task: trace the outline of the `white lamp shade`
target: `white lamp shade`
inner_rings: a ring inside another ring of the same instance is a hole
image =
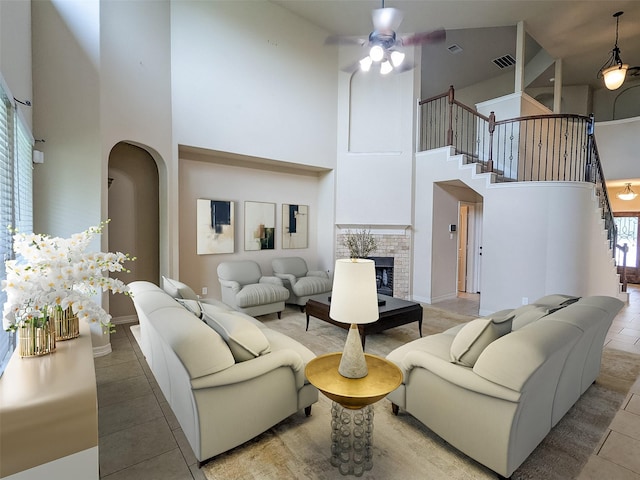
[[[389,73],[393,70],[393,68],[390,62],[386,60],[380,64],[380,73],[384,75],[388,74]]]
[[[368,72],[370,69],[373,62],[369,56],[365,56],[362,60],[359,61],[360,67],[363,72]]]
[[[381,61],[384,57],[384,49],[379,45],[374,45],[370,50],[369,55],[372,60],[372,61],[377,62]]]
[[[631,188],[631,183],[626,183],[624,188],[623,191],[617,193],[616,196],[621,200],[628,201],[633,200],[639,195],[635,193]]]
[[[629,66],[627,63],[622,65],[615,65],[606,69],[602,73],[606,88],[610,90],[615,90],[619,88],[624,82],[626,75],[627,70]]]
[[[374,260],[361,259],[338,259],[335,264],[334,277],[329,315],[332,319],[343,323],[356,324],[374,323],[379,317]]]
[[[392,63],[394,67],[398,67],[403,63],[405,56],[406,55],[402,52],[398,51],[393,51],[390,56],[391,58],[391,63]]]

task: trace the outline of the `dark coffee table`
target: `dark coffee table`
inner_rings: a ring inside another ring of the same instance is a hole
[[[384,302],[379,308],[379,319],[375,322],[367,324],[358,325],[359,332],[361,337],[362,345],[364,350],[366,334],[378,333],[391,328],[407,324],[414,322],[418,322],[419,333],[422,337],[422,318],[423,310],[421,305],[418,303],[378,294],[379,303]],[[306,317],[306,330],[308,330],[309,322],[309,317],[314,317],[337,326],[344,329],[349,329],[350,324],[336,321],[329,317],[330,303],[329,294],[321,294],[312,297],[308,300],[305,307]]]

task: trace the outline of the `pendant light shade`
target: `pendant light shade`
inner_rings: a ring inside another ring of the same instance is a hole
[[[622,192],[617,193],[616,197],[621,200],[628,201],[635,199],[637,195],[631,188],[631,183],[626,183],[624,188]]]
[[[602,66],[598,72],[598,78],[603,77],[606,88],[610,90],[615,90],[621,87],[624,82],[629,65],[628,64],[624,64],[620,57],[620,50],[618,46],[618,33],[619,17],[625,12],[619,11],[612,15],[616,20],[616,34],[614,47],[609,58],[606,63]]]

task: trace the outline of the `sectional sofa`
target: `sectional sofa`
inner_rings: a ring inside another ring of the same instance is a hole
[[[612,297],[596,296],[579,299],[560,295],[551,295],[514,310],[506,310],[453,328],[442,333],[418,339],[395,349],[386,357],[401,368],[404,378],[402,385],[387,397],[393,404],[394,414],[402,408],[456,448],[504,477],[509,477],[525,460],[548,433],[595,380],[599,373],[604,340],[613,319],[624,303]]]
[[[309,416],[312,404],[318,400],[318,390],[306,381],[304,373],[305,366],[315,355],[308,349],[293,339],[265,327],[262,323],[215,300],[203,302],[188,298],[182,298],[183,284],[174,289],[169,281],[167,289],[179,298],[174,298],[153,283],[136,280],[129,285],[139,321],[140,347],[152,372],[175,415],[197,459],[201,462],[248,441],[289,416],[303,409]]]

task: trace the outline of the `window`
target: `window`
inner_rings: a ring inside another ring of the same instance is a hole
[[[25,123],[20,118],[11,102],[9,94],[0,81],[0,253],[2,260],[0,264],[0,280],[4,280],[6,276],[4,261],[13,258],[12,243],[12,236],[7,226],[12,225],[22,232],[28,233],[32,231],[32,161],[33,139]],[[15,345],[13,334],[8,334],[3,327],[0,331],[0,376]],[[0,290],[0,304],[4,306],[6,299],[6,293]]]

